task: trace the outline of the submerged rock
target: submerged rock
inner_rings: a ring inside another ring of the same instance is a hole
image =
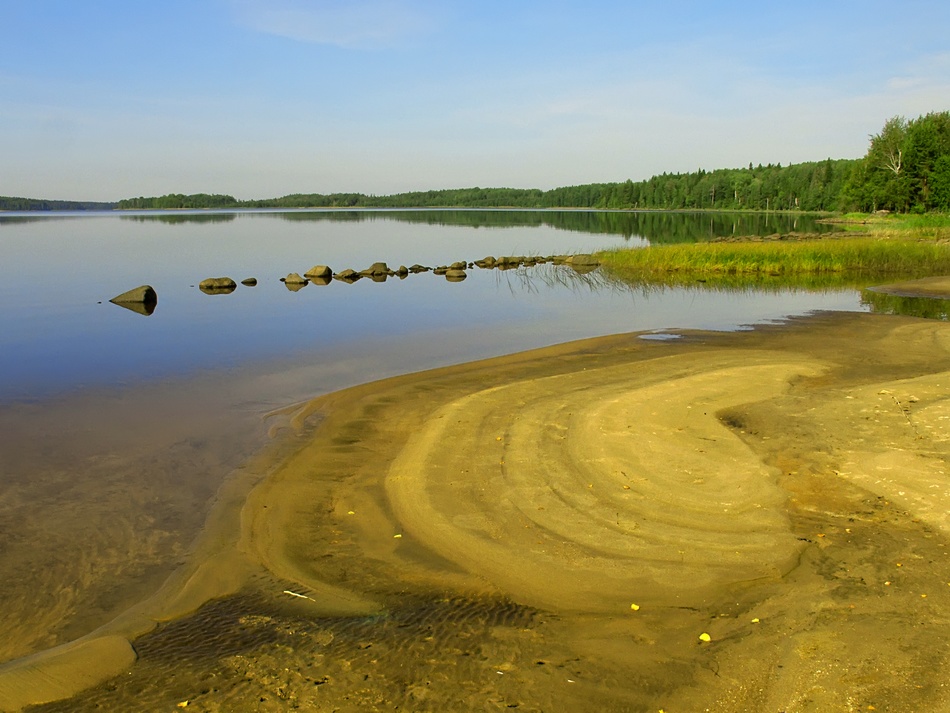
[[[452,269],[448,269],[445,273],[445,277],[447,281],[454,282],[458,282],[462,281],[467,278],[467,272],[463,269],[454,268]]]
[[[240,283],[245,286],[252,287],[257,286],[258,282],[257,278],[249,277],[251,278],[246,278]]]
[[[584,274],[592,271],[599,267],[600,262],[590,254],[578,254],[570,256],[566,261],[566,264],[570,265],[576,272]]]

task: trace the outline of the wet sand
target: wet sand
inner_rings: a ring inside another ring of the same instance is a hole
[[[648,341],[631,334],[585,341],[363,385],[316,399],[293,413],[293,430],[247,466],[250,476],[215,510],[191,564],[136,613],[88,638],[75,657],[0,668],[0,702],[8,707],[55,698],[54,684],[76,682],[93,655],[119,675],[66,700],[34,710],[148,709],[243,710],[373,710],[702,711],[949,710],[950,686],[944,681],[950,648],[950,324],[905,318],[835,313],[737,333],[685,333],[674,341]]]

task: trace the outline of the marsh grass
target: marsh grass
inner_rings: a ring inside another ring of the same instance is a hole
[[[778,282],[787,286],[856,286],[878,278],[904,279],[934,275],[950,274],[950,246],[933,240],[885,239],[871,237],[797,241],[705,243],[653,246],[639,249],[620,249],[599,253],[598,257],[609,274],[618,279],[671,284],[706,282],[722,286],[748,286]]]
[[[950,239],[950,214],[942,213],[910,214],[891,214],[885,215],[877,214],[850,213],[824,220],[821,222],[837,224],[845,231],[869,231],[872,236],[877,238],[935,240]]]

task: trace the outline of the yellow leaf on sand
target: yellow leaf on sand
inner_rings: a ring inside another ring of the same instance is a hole
[[[711,641],[711,637],[709,634],[704,632],[699,637],[700,640],[704,642],[709,642]]]
[[[639,604],[633,603],[630,606],[631,610],[636,611],[638,611],[640,608]]]

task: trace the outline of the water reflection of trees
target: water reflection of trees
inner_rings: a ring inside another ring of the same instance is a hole
[[[238,215],[233,212],[221,212],[219,213],[202,213],[198,214],[190,213],[157,214],[141,215],[122,215],[120,219],[143,223],[158,222],[166,224],[213,224],[233,222]]]
[[[861,303],[869,308],[872,312],[881,314],[900,315],[945,321],[950,321],[950,300],[937,298],[900,296],[868,290],[864,290],[861,294]]]
[[[820,223],[817,215],[786,213],[769,213],[658,211],[631,212],[627,211],[464,209],[389,210],[373,209],[330,209],[326,210],[251,210],[120,214],[120,219],[143,223],[156,222],[175,225],[228,223],[238,219],[277,219],[292,222],[358,223],[363,222],[391,221],[438,226],[498,229],[544,227],[586,234],[618,235],[628,239],[645,239],[654,244],[699,242],[735,236],[763,236],[775,234],[832,232],[841,228]],[[0,224],[53,219],[50,217],[0,216]]]
[[[761,236],[793,233],[822,233],[836,231],[838,227],[822,224],[817,215],[780,213],[746,213],[659,211],[637,212],[624,211],[544,210],[540,211],[492,209],[488,210],[439,209],[435,210],[350,210],[304,211],[262,214],[290,221],[360,222],[365,221],[395,221],[427,225],[481,228],[551,227],[556,229],[591,234],[621,235],[625,238],[644,238],[653,243],[701,242],[712,239],[736,236]]]

